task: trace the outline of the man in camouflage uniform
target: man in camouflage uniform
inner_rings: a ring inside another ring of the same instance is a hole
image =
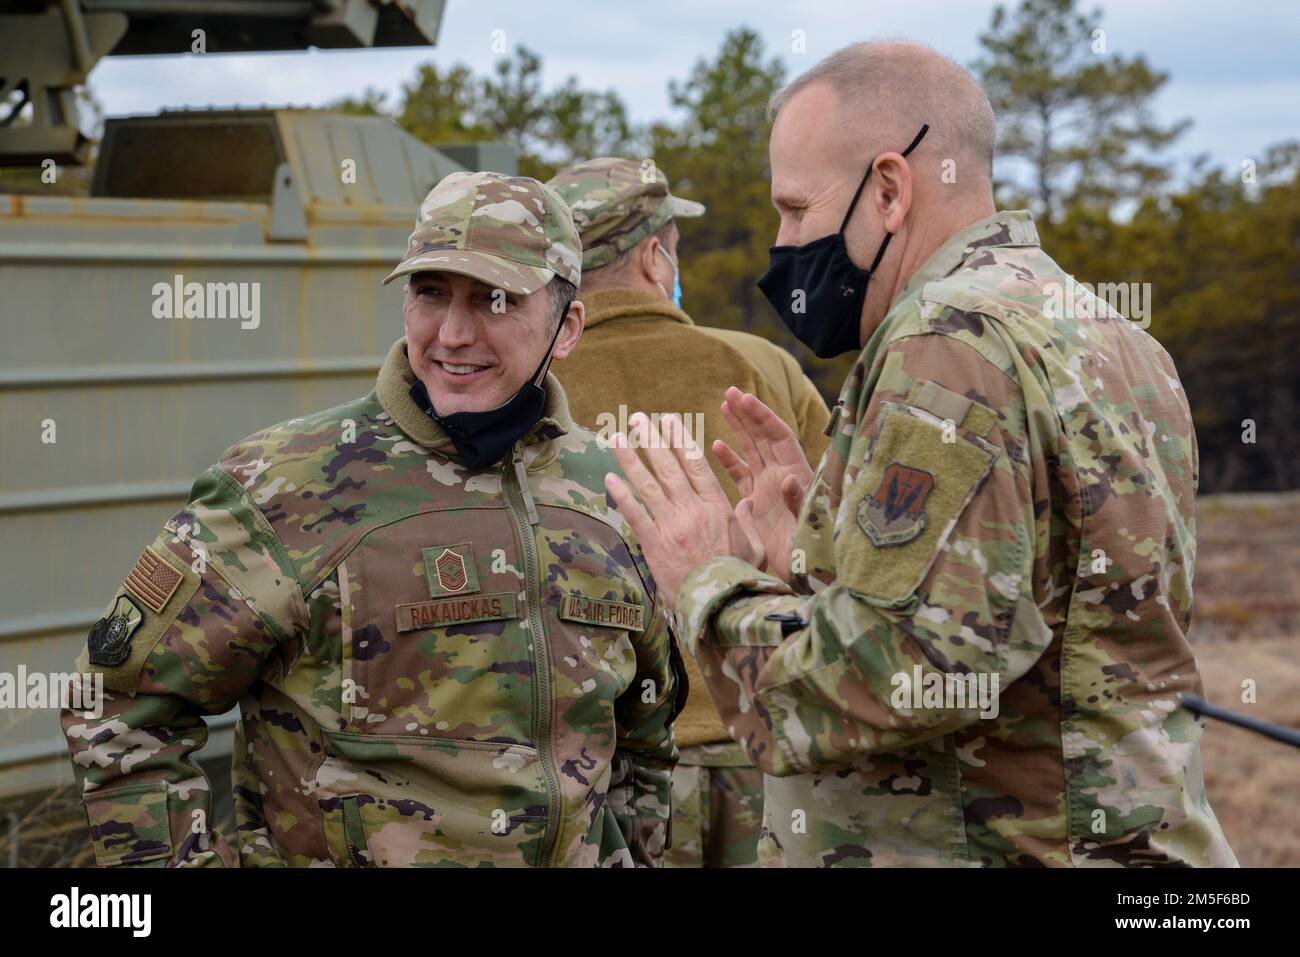
[[[841,295],[861,294],[860,273],[838,268],[829,306],[811,276],[805,289],[809,327],[850,319],[861,350],[835,408],[831,447],[812,476],[790,431],[750,396],[727,395],[746,427],[739,450],[723,454],[748,496],[747,524],[732,514],[707,468],[660,450],[648,452],[655,477],[625,448],[618,455],[645,508],[616,476],[606,482],[640,538],[660,587],[674,594],[685,637],[733,734],[768,776],[761,859],[775,865],[1171,866],[1236,864],[1202,788],[1198,722],[1178,701],[1202,686],[1186,635],[1191,609],[1196,446],[1188,406],[1169,356],[1148,334],[1081,289],[1070,305],[1071,278],[1043,252],[1027,212],[994,212],[990,185],[994,128],[992,110],[973,79],[940,55],[908,43],[874,43],[842,49],[777,96],[771,144],[772,195],[782,219],[777,248],[809,259],[841,237],[858,271],[894,236],[851,317],[832,304]],[[898,152],[927,123],[930,131],[910,160]]]
[[[608,437],[617,429],[618,410],[686,413],[700,432],[734,442],[719,403],[728,384],[754,393],[798,434],[804,454],[813,461],[826,449],[828,413],[825,402],[788,352],[762,338],[744,332],[700,326],[681,308],[677,218],[704,215],[703,205],[671,194],[663,169],[627,158],[600,157],[570,165],[547,182],[571,207],[583,243],[583,299],[586,323],[582,341],[555,370],[566,388],[574,419]],[[673,846],[664,859],[668,867],[730,867],[755,865],[762,810],[763,776],[727,732],[690,655],[685,659],[692,692],[675,726],[681,756],[673,775]],[[733,502],[740,497],[725,470],[708,449],[709,461]]]
[[[196,481],[191,500],[144,551],[92,633],[78,670],[102,673],[108,690],[102,719],[66,710],[62,717],[100,865],[385,866],[655,866],[666,844],[680,664],[663,605],[625,522],[609,505],[599,482],[616,464],[592,433],[573,425],[561,387],[545,370],[551,353],[564,355],[581,334],[580,243],[566,204],[534,179],[455,172],[424,199],[406,257],[385,281],[405,275],[404,338],[393,345],[372,392],[358,400],[269,428],[242,441]],[[240,705],[233,761],[235,839],[210,832],[209,782],[189,759],[208,737],[201,715],[225,712]],[[532,415],[494,423],[508,435],[505,451],[474,466],[483,410],[508,409],[539,380],[544,393]]]

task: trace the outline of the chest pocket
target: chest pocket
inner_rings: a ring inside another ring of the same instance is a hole
[[[536,532],[553,671],[556,678],[557,716],[569,715],[592,731],[598,726],[612,727],[614,701],[630,686],[638,670],[634,643],[650,626],[650,606],[629,552],[617,533],[607,525],[568,510],[543,507]]]
[[[998,448],[965,427],[971,420],[943,419],[924,408],[883,401],[879,407],[878,428],[867,449],[865,460],[842,503],[835,544],[836,562],[840,581],[865,598],[883,606],[902,606],[912,598],[948,539],[958,519],[994,467]]]
[[[534,656],[521,618],[527,614],[523,570],[507,512],[486,508],[451,512],[424,513],[372,531],[339,567],[340,597],[344,616],[342,709],[343,732],[371,735],[531,744]]]

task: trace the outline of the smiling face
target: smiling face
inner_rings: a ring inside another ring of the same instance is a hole
[[[411,275],[405,288],[404,317],[408,357],[413,371],[424,385],[438,414],[484,411],[498,407],[510,399],[539,368],[555,330],[549,294],[546,286],[527,296],[510,293],[464,275],[445,272],[424,272]],[[555,341],[554,359],[566,358],[580,337],[584,319],[582,302],[575,300]]]

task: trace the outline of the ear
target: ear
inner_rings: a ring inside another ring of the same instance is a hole
[[[651,285],[660,281],[659,272],[660,261],[663,257],[658,251],[661,244],[657,236],[651,235],[648,239],[639,244],[639,252],[637,263],[640,272],[644,281]]]
[[[870,200],[884,221],[885,230],[890,233],[898,233],[910,208],[913,196],[912,171],[906,160],[900,153],[891,151],[880,155],[872,168],[872,180],[868,184]]]
[[[574,300],[570,306],[568,313],[558,333],[552,354],[554,359],[561,360],[567,357],[577,344],[585,327],[585,307],[581,300]]]

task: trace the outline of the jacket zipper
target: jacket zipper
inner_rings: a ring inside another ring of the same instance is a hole
[[[348,853],[354,868],[364,868],[367,866],[363,861],[356,845],[350,839],[348,845]]]
[[[343,797],[342,802],[346,846],[348,855],[354,867],[361,868],[372,867],[373,863],[369,863],[361,856],[361,847],[365,846],[368,853],[368,849],[357,795]]]
[[[520,538],[524,556],[526,592],[537,682],[538,704],[535,719],[535,735],[540,761],[548,786],[547,821],[539,857],[539,866],[549,867],[557,835],[557,822],[560,800],[558,774],[554,767],[551,740],[551,713],[552,709],[549,653],[541,614],[540,573],[533,525],[539,521],[528,488],[522,449],[517,445],[513,454],[513,469],[504,467],[507,491],[506,500]],[[508,492],[512,487],[517,492],[518,504]]]

